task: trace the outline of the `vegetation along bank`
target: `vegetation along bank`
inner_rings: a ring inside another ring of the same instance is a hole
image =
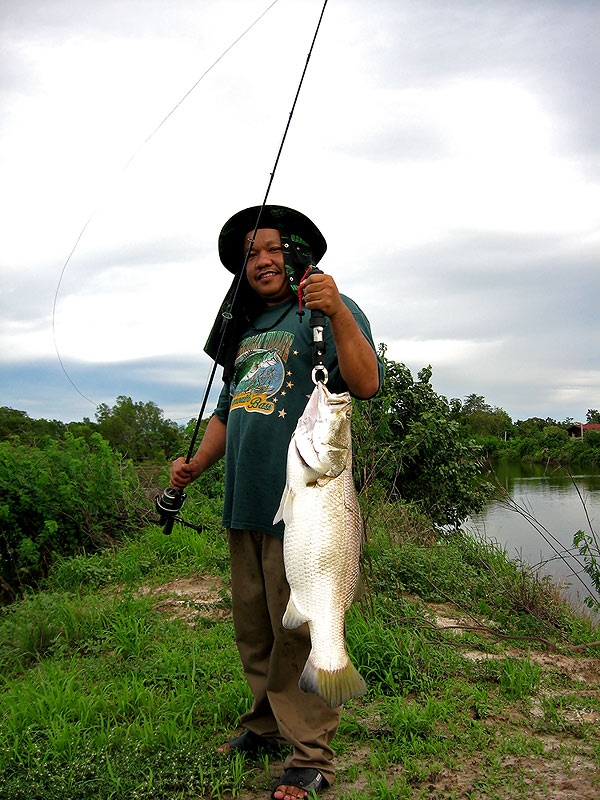
[[[266,755],[257,762],[225,759],[215,752],[250,701],[235,649],[231,619],[227,547],[220,525],[222,470],[218,464],[190,489],[183,515],[203,528],[200,533],[176,526],[170,537],[152,523],[151,497],[166,484],[168,458],[186,448],[183,433],[154,406],[121,398],[96,421],[67,425],[22,417],[20,431],[5,429],[20,413],[2,410],[0,453],[0,540],[4,605],[0,615],[0,793],[9,800],[253,797],[269,794],[286,753]],[[600,631],[592,618],[568,605],[551,581],[539,579],[496,546],[462,533],[460,523],[488,500],[490,488],[482,478],[481,448],[465,421],[475,414],[433,392],[428,368],[414,379],[404,365],[389,361],[385,393],[356,409],[354,421],[356,478],[369,531],[364,557],[365,597],[347,615],[350,656],[368,683],[368,694],[348,704],[336,743],[339,778],[327,796],[351,800],[444,798],[592,800],[600,795]],[[590,565],[598,567],[598,549],[590,538]],[[142,414],[152,421],[152,437],[144,438]],[[597,603],[600,586],[595,582],[591,601]]]

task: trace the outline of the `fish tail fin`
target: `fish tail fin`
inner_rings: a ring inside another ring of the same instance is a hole
[[[304,623],[310,620],[298,610],[295,604],[292,596],[290,596],[287,606],[282,619],[282,624],[285,629],[294,629],[299,627]]]
[[[299,681],[299,686],[302,691],[319,695],[329,706],[333,708],[341,705],[353,698],[364,694],[367,690],[366,684],[363,678],[349,659],[344,667],[338,670],[328,670],[317,667],[309,656]]]

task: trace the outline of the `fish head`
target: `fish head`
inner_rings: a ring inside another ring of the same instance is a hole
[[[331,393],[323,383],[318,383],[313,392],[296,428],[295,437],[297,451],[307,466],[321,477],[335,478],[346,468],[351,450],[351,399],[348,392],[339,394]]]

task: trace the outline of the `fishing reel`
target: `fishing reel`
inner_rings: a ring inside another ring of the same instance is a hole
[[[178,515],[186,498],[186,494],[182,491],[169,486],[163,490],[162,495],[155,495],[155,507],[159,514],[159,524],[166,535],[170,535],[175,521],[181,521]]]
[[[162,528],[164,534],[169,535],[171,534],[174,522],[177,522],[198,532],[203,531],[203,525],[198,526],[190,523],[178,515],[187,496],[183,491],[170,486],[165,488],[162,495],[155,495],[155,507],[159,515],[159,519],[158,523]]]

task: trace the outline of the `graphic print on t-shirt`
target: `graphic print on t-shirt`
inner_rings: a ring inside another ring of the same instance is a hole
[[[285,331],[271,331],[256,334],[241,341],[235,363],[235,370],[230,390],[232,397],[230,409],[243,408],[247,411],[270,415],[275,408],[275,403],[271,399],[281,388],[286,377],[285,366],[294,337],[292,333]]]

